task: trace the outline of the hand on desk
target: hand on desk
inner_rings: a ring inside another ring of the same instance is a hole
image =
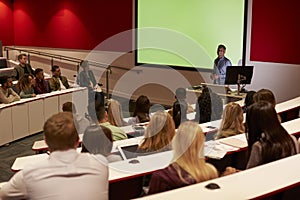
[[[228,175],[241,171],[241,170],[231,167],[226,167],[225,171],[221,174],[221,176],[225,176]]]

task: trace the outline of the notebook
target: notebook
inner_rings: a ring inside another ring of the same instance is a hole
[[[242,148],[244,148],[248,146],[248,144],[246,140],[242,138],[230,137],[227,138],[219,140],[220,143],[228,145],[235,147]]]

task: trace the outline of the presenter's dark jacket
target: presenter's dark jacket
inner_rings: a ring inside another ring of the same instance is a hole
[[[59,80],[60,79],[62,83],[65,87],[67,90],[70,87],[67,79],[65,76],[55,77],[53,76],[52,78],[48,80],[51,93],[53,91],[61,90],[61,88]]]

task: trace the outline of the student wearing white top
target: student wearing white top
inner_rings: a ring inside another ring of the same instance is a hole
[[[67,112],[63,112],[52,116],[46,122],[44,126],[45,141],[49,147],[50,153],[49,159],[39,162],[41,163],[26,166],[23,170],[16,173],[0,190],[0,198],[5,199],[32,199],[45,200],[68,199],[87,199],[91,200],[108,199],[108,170],[107,163],[104,158],[101,162],[89,153],[78,153],[76,150],[79,142],[79,138],[74,123],[72,113]]]

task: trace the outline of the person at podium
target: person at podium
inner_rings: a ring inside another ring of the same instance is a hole
[[[217,50],[217,57],[214,61],[214,68],[212,73],[211,76],[210,76],[213,81],[214,84],[225,85],[226,72],[227,66],[231,66],[232,65],[230,60],[226,57],[225,58],[226,48],[223,44],[219,44]]]

